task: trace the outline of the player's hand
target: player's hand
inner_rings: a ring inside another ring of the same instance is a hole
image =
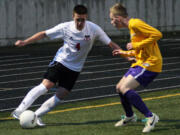
[[[127,43],[126,47],[128,51],[129,50],[133,49],[132,43]]]
[[[113,50],[112,54],[114,55],[112,56],[121,55],[121,49],[117,49]]]
[[[127,57],[127,60],[132,63],[135,63],[136,62],[136,58],[134,57]]]
[[[26,44],[26,42],[21,40],[19,40],[15,42],[15,46],[20,46],[18,47],[22,46],[25,46]]]

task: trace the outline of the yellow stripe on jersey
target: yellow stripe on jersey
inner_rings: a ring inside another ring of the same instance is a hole
[[[135,55],[137,62],[132,64],[132,67],[136,66],[140,66],[150,71],[155,72],[161,72],[162,70],[162,58],[157,42],[161,37],[162,39],[162,33],[156,29],[139,19],[137,19],[133,18],[129,20],[129,26],[128,26],[130,31],[131,41],[133,48],[134,52],[135,50]]]

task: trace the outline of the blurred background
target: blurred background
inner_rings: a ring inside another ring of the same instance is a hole
[[[73,7],[77,4],[82,4],[86,5],[89,11],[89,20],[94,22],[101,26],[108,35],[113,36],[117,36],[123,38],[123,39],[128,38],[128,31],[124,30],[119,31],[112,27],[110,23],[109,14],[109,8],[117,2],[123,3],[127,8],[130,17],[136,17],[140,18],[145,21],[149,24],[157,28],[164,33],[164,38],[179,38],[180,24],[180,18],[178,17],[180,12],[180,0],[0,0],[0,46],[7,46],[7,45],[11,46],[16,40],[20,39],[24,39],[28,37],[37,32],[48,29],[62,22],[68,21],[72,20],[72,13]],[[46,42],[47,41],[41,41]]]
[[[129,33],[127,29],[117,30],[110,24],[109,13],[109,8],[116,3],[119,2],[123,3],[127,8],[130,17],[136,17],[141,19],[160,30],[163,34],[163,38],[159,42],[159,46],[163,56],[164,62],[163,67],[163,71],[153,83],[145,89],[140,87],[137,91],[140,92],[145,92],[163,90],[171,90],[180,88],[180,19],[179,15],[180,11],[180,0],[0,0],[0,111],[11,111],[16,108],[30,89],[40,83],[50,61],[52,61],[53,57],[58,49],[62,44],[62,40],[52,41],[46,39],[34,44],[19,48],[14,46],[15,41],[21,39],[23,40],[37,32],[48,29],[60,23],[72,20],[72,11],[74,6],[78,4],[83,4],[87,6],[89,13],[89,20],[101,26],[110,37],[123,48],[125,48],[126,43],[130,41],[129,37]],[[115,89],[116,84],[128,69],[131,64],[121,57],[112,57],[112,50],[108,47],[99,42],[96,42],[93,47],[88,57],[82,72],[71,94],[65,99],[64,103],[69,102],[108,97],[111,96],[117,96]],[[40,97],[32,106],[38,106],[48,98],[54,94],[56,88],[54,88],[45,95]]]

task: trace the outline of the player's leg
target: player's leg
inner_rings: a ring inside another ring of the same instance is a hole
[[[125,111],[127,117],[129,117],[133,116],[133,113],[132,106],[122,93],[118,91],[119,87],[121,87],[122,83],[123,85],[126,78],[125,76],[124,76],[117,85],[116,88],[118,94],[119,92],[119,98],[120,96],[121,103]]]
[[[125,82],[126,84],[127,75],[129,74],[129,70],[125,75],[120,81],[117,85],[116,88],[116,89],[119,94],[123,108],[126,114],[127,115],[122,115],[121,118],[121,120],[116,123],[115,126],[116,127],[120,126],[124,126],[126,124],[130,122],[135,122],[137,121],[137,117],[135,113],[134,115],[132,108],[132,105],[123,93],[120,91],[121,89],[124,85]],[[136,87],[140,84],[134,84],[134,87]]]
[[[140,85],[138,81],[131,75],[128,75],[125,80],[123,85],[121,85],[120,90],[121,92],[129,102],[131,104],[142,113],[146,116],[144,117],[151,117],[152,115],[152,114],[145,104],[142,100],[140,96],[138,95],[134,89],[138,87]]]
[[[52,62],[48,67],[47,71],[44,75],[44,78],[41,84],[37,86],[30,90],[23,100],[20,104],[16,109],[16,110],[12,112],[12,115],[13,117],[18,119],[19,115],[28,108],[29,108],[32,103],[40,96],[44,94],[48,91],[48,89],[52,88],[55,84],[57,80],[57,70],[56,65],[57,67],[57,62]]]
[[[54,95],[43,103],[40,107],[41,108],[38,108],[35,112],[36,116],[38,117],[37,121],[37,125],[40,126],[45,126],[45,125],[42,121],[40,117],[44,115],[50,111],[58,105],[61,101],[62,99],[63,101],[64,97],[66,97],[70,92],[64,88],[60,87],[57,91],[55,95]]]
[[[48,91],[48,89],[52,88],[54,85],[54,83],[46,79],[45,78],[42,82],[42,83],[35,87],[30,90],[20,104],[15,110],[14,112],[13,110],[12,116],[17,119],[18,119],[20,114],[32,105],[33,102],[40,96],[44,94]]]
[[[151,82],[152,82],[154,78],[158,75],[158,73],[145,70],[144,68],[138,66],[133,68],[131,74],[127,76],[123,84],[119,89],[120,92],[126,97],[130,104],[131,104],[142,113],[143,113],[147,120],[145,127],[143,130],[143,132],[148,132],[152,130],[157,122],[158,122],[159,118],[158,116],[150,111],[142,100],[140,96],[133,90],[140,85],[146,86]]]
[[[35,114],[39,117],[43,116],[45,114],[51,110],[57,105],[61,102],[60,101],[64,99],[64,97],[66,97],[70,92],[64,88],[60,87],[57,91],[55,95],[54,95],[43,103],[40,108],[38,108],[35,112]]]
[[[67,68],[61,64],[59,62],[58,67],[59,68],[58,75],[58,82],[59,87],[56,92],[56,94],[43,103],[40,108],[38,108],[35,112],[35,114],[39,117],[43,116],[44,115],[50,111],[62,101],[60,100],[63,100],[65,96],[67,96],[70,92],[74,85],[79,75],[79,72],[76,72],[71,70]],[[44,124],[38,120],[37,124],[40,126],[44,126],[46,124]]]
[[[126,80],[126,78],[130,71],[128,69],[128,71],[119,82],[116,86],[116,90],[118,94],[119,92],[120,99],[123,107],[125,111],[127,117],[129,117],[133,116],[133,113],[132,106],[123,94],[119,91],[121,87],[122,85],[123,87],[123,85]]]

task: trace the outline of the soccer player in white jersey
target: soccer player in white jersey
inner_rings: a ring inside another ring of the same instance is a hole
[[[57,51],[56,55],[51,63],[50,63],[46,73],[45,72],[44,78],[40,84],[29,91],[23,100],[17,108],[12,112],[12,116],[17,119],[19,119],[20,114],[28,108],[29,108],[34,101],[40,96],[46,93],[50,89],[58,82],[58,88],[55,95],[50,98],[43,103],[35,112],[38,118],[37,124],[40,126],[46,125],[41,121],[40,117],[53,109],[57,105],[60,103],[63,98],[69,94],[75,83],[82,69],[88,53],[91,49],[93,44],[96,39],[101,41],[105,44],[109,45],[113,49],[119,49],[120,47],[111,40],[101,28],[97,25],[91,22],[86,20],[87,18],[87,8],[82,5],[76,5],[73,10],[73,21],[62,23],[50,29],[45,31],[39,32],[23,41],[19,40],[14,44],[17,46],[24,46],[49,36],[50,39],[55,39],[60,38],[64,40],[64,45]]]

